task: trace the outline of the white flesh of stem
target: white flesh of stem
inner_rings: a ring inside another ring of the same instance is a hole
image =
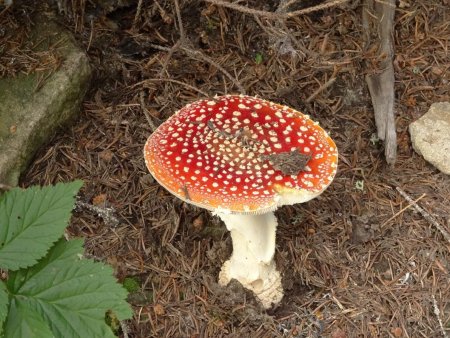
[[[231,235],[233,246],[233,252],[231,257],[223,266],[219,278],[219,283],[226,286],[232,279],[236,279],[245,287],[253,291],[262,303],[264,307],[269,308],[273,303],[277,303],[282,299],[281,279],[280,275],[276,269],[275,263],[273,259],[275,251],[275,240],[277,221],[273,212],[260,215],[243,215],[216,213],[224,222]]]

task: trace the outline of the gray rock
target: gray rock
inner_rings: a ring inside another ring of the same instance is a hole
[[[429,162],[442,172],[450,175],[450,102],[441,102],[432,104],[428,112],[416,121],[410,124],[409,129],[414,150],[421,155]]]
[[[57,130],[76,117],[80,109],[80,105],[89,85],[91,71],[87,57],[77,46],[71,34],[46,16],[40,16],[35,19],[35,24],[30,35],[31,41],[39,41],[39,48],[45,51],[47,46],[58,42],[58,51],[63,59],[61,64],[57,69],[43,74],[20,75],[14,78],[0,78],[0,183],[11,185],[17,185],[19,177],[37,150],[51,138]]]

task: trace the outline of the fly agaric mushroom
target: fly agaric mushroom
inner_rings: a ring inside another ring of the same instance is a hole
[[[219,283],[226,286],[234,277],[246,288],[252,290],[266,309],[280,302],[283,296],[280,273],[276,269],[274,258],[277,220],[273,212],[280,206],[306,202],[322,193],[333,180],[337,166],[337,148],[327,133],[307,116],[288,107],[273,103],[259,98],[241,95],[228,95],[197,101],[185,106],[157,128],[147,141],[144,150],[145,161],[149,171],[158,182],[170,192],[185,202],[210,210],[222,219],[231,235],[234,250],[230,259],[224,263],[219,276]]]

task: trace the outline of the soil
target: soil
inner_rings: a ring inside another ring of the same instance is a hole
[[[112,222],[85,208],[75,210],[68,232],[70,236],[85,238],[87,255],[113,265],[119,280],[132,276],[140,282],[140,289],[128,297],[135,311],[133,319],[124,324],[120,337],[444,337],[450,329],[450,245],[439,230],[425,219],[395,188],[400,188],[432,215],[445,231],[450,231],[450,178],[435,169],[412,150],[407,129],[410,123],[424,114],[433,102],[449,101],[450,59],[450,3],[446,0],[399,1],[395,19],[395,85],[398,156],[395,166],[387,166],[383,156],[383,143],[377,139],[371,104],[364,78],[371,70],[373,51],[364,49],[360,1],[352,1],[288,19],[274,19],[196,0],[180,1],[180,21],[175,0],[141,1],[93,1],[75,0],[46,4],[18,3],[0,14],[0,22],[28,22],[36,11],[49,11],[74,34],[91,59],[95,75],[78,121],[55,136],[47,147],[42,148],[21,180],[21,186],[52,184],[75,179],[85,180],[79,201],[103,208],[112,208],[119,222]],[[148,172],[143,159],[143,145],[156,126],[186,104],[200,98],[243,92],[294,107],[308,114],[330,133],[339,148],[339,167],[335,180],[321,196],[305,204],[279,208],[276,212],[278,220],[276,261],[283,278],[285,297],[275,309],[264,311],[249,292],[234,282],[224,289],[216,283],[220,267],[231,253],[231,242],[225,227],[208,212],[182,202],[158,185]],[[263,11],[276,11],[278,2],[246,1],[239,5]],[[40,70],[25,64],[31,60],[22,56],[22,65],[12,69],[2,68],[2,74],[12,76],[15,71]],[[324,1],[307,1],[288,9],[296,10],[317,5]],[[331,85],[316,93],[333,75],[336,79]],[[2,39],[10,33],[3,31]]]

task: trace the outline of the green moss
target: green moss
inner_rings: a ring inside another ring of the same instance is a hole
[[[135,277],[126,277],[123,282],[123,285],[126,290],[130,293],[134,293],[140,290],[140,284],[137,278]]]
[[[105,315],[105,321],[106,323],[111,329],[115,335],[118,335],[120,328],[120,322],[116,315],[111,311],[107,311]]]

